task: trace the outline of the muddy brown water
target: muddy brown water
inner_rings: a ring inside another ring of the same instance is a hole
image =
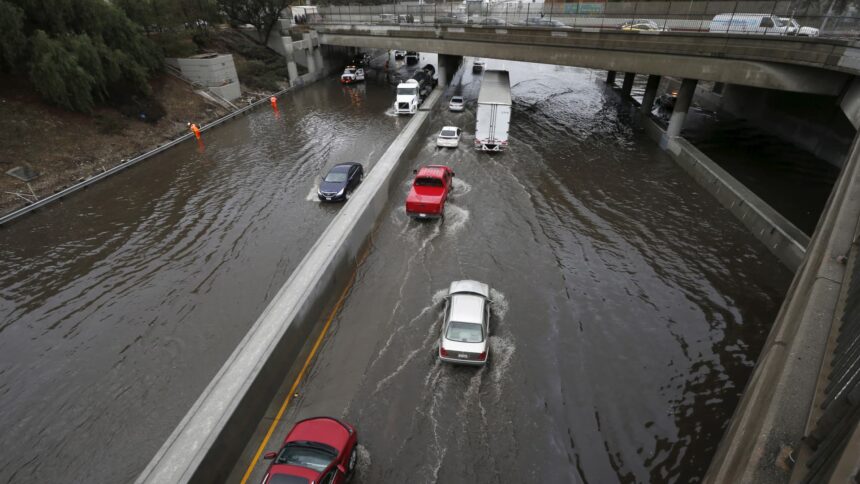
[[[604,74],[581,69],[490,60],[488,67],[510,69],[514,99],[510,151],[492,156],[471,150],[480,77],[461,71],[446,95],[463,94],[468,102],[464,114],[438,110],[418,155],[406,161],[413,167],[430,163],[451,164],[457,175],[452,199],[441,224],[408,221],[403,206],[410,179],[402,178],[402,194],[388,207],[366,260],[308,375],[265,449],[275,450],[293,422],[317,414],[338,416],[356,425],[361,441],[358,483],[659,482],[700,482],[735,406],[793,275],[634,125],[631,109],[603,84]],[[484,369],[441,364],[435,354],[442,317],[441,301],[451,280],[477,279],[492,286],[491,359]],[[252,463],[251,482],[260,482],[267,462],[250,462],[271,419],[262,423],[231,477],[236,482]],[[466,132],[458,150],[435,149],[435,134],[445,125],[460,126]]]

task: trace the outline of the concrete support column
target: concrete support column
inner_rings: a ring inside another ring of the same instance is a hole
[[[643,115],[646,115],[650,113],[653,105],[661,78],[661,76],[655,75],[649,75],[648,78],[640,110]]]
[[[607,71],[607,75],[606,82],[607,84],[612,85],[615,83],[616,73],[616,71]]]
[[[636,74],[633,72],[627,72],[624,77],[622,87],[622,96],[630,96],[635,78]]]
[[[462,62],[462,56],[439,54],[438,57],[438,65],[437,74],[439,81],[439,85],[443,87],[447,86]]]
[[[316,59],[311,49],[306,49],[305,52],[307,62],[307,66],[309,73],[313,73],[317,71]]]
[[[697,79],[683,79],[673,110],[666,133],[667,138],[671,139],[680,135],[689,108],[696,88]]]
[[[285,59],[287,64],[289,80],[292,83],[298,79],[298,72],[297,65],[295,59],[293,43],[284,41],[283,44]],[[289,39],[288,37],[283,39]]]

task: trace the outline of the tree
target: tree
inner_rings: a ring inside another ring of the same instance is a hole
[[[24,12],[19,8],[5,1],[0,0],[0,68],[5,68],[10,70],[14,68],[19,58],[23,56],[26,45],[26,36],[24,35],[23,26]]]
[[[290,0],[218,0],[218,2],[224,12],[234,24],[250,24],[254,26],[259,36],[260,43],[265,45],[274,27],[277,23],[281,12],[290,4]]]
[[[102,0],[0,0],[0,61],[13,69],[28,73],[33,86],[46,100],[72,110],[90,112],[96,102],[112,100],[115,96],[149,95],[148,77],[162,66],[163,60],[158,50],[127,17],[123,11]]]

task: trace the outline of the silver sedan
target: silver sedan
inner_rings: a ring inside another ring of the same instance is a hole
[[[473,365],[485,365],[489,355],[489,349],[488,339],[490,328],[489,288],[487,284],[471,280],[452,281],[445,302],[445,319],[442,327],[439,350],[439,356],[442,361],[453,363]]]

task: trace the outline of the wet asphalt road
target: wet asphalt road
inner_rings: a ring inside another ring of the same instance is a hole
[[[278,118],[268,105],[204,134],[202,148],[191,141],[0,230],[0,466],[0,482],[130,482],[143,469],[339,208],[314,202],[317,179],[327,166],[346,161],[361,161],[369,169],[407,120],[390,116],[391,88],[380,80],[346,89],[333,77],[280,98]]]
[[[635,128],[635,116],[603,83],[604,73],[572,68],[489,61],[487,67],[510,69],[514,101],[510,152],[493,156],[473,151],[474,113],[480,77],[462,71],[446,94],[465,94],[468,104],[465,114],[437,110],[420,153],[408,164],[450,164],[458,175],[452,198],[441,223],[417,223],[406,218],[403,206],[410,179],[402,178],[402,192],[385,212],[368,255],[308,374],[265,448],[274,451],[297,419],[320,415],[338,416],[357,426],[361,448],[357,483],[694,482],[700,480],[735,406],[792,275],[721,206]],[[480,369],[439,364],[435,352],[442,316],[441,300],[452,279],[479,279],[494,288],[490,364]],[[229,481],[239,482],[281,402],[275,401]],[[435,149],[435,134],[444,125],[458,125],[466,131],[459,150]],[[260,482],[267,462],[256,462],[249,482]]]

